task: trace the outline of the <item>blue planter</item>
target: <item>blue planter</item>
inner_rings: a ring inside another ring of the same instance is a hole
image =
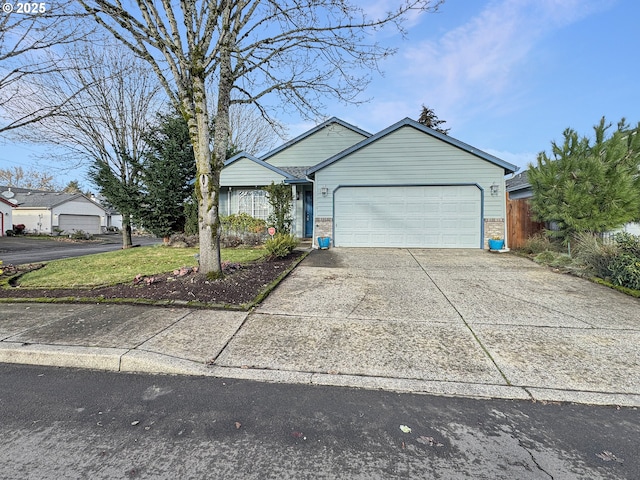
[[[317,237],[318,244],[320,249],[328,249],[330,245],[330,237]]]
[[[503,239],[499,240],[489,239],[488,242],[490,251],[491,250],[502,250],[504,247],[504,241]]]

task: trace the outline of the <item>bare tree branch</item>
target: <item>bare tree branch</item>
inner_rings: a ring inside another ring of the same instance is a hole
[[[44,110],[60,103],[60,99],[69,98],[68,92],[77,92],[59,108],[58,113],[26,128],[22,135],[25,140],[53,145],[66,152],[67,159],[90,164],[94,170],[98,167],[118,181],[123,191],[133,192],[137,186],[140,160],[145,148],[143,136],[156,112],[167,104],[157,78],[150,70],[146,62],[137,58],[124,46],[110,47],[102,45],[98,47],[69,50],[67,55],[70,66],[64,78],[54,77],[51,96],[46,98],[38,97],[30,100],[30,106],[37,104]],[[132,197],[117,202],[102,192],[123,215],[123,248],[131,245],[131,232],[129,224]]]
[[[353,0],[180,0],[178,6],[169,0],[132,0],[130,9],[125,9],[119,0],[78,0],[96,21],[153,67],[168,95],[187,121],[196,159],[200,244],[200,272],[215,276],[220,274],[218,199],[219,180],[230,136],[230,106],[234,103],[253,104],[265,119],[271,119],[269,102],[282,109],[295,109],[305,118],[321,115],[323,97],[330,96],[348,103],[358,102],[357,95],[368,83],[371,70],[377,70],[379,62],[395,51],[375,42],[375,34],[388,27],[404,35],[403,22],[412,11],[435,11],[443,0],[400,0],[394,8],[379,16],[371,16]],[[216,97],[214,152],[210,151],[209,115],[206,89],[213,86]]]
[[[21,109],[21,97],[32,93],[26,86],[41,76],[63,75],[67,68],[66,59],[57,52],[58,47],[71,44],[78,41],[88,34],[88,23],[83,20],[88,15],[83,11],[78,11],[73,1],[69,0],[54,4],[23,4],[42,9],[36,12],[20,13],[14,11],[0,15],[0,133],[12,131],[54,115],[58,114],[61,106],[67,99],[61,99],[61,104],[49,106],[50,108],[31,111]]]

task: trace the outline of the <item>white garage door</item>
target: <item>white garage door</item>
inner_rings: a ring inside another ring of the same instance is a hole
[[[368,186],[366,187],[341,187],[335,191],[334,229],[335,235],[334,242],[336,246],[450,248],[480,248],[481,214],[481,191],[475,186]]]
[[[82,215],[60,214],[59,217],[59,228],[65,232],[70,233],[81,230],[87,233],[93,234],[97,234],[101,233],[100,222],[100,217],[91,215]]]

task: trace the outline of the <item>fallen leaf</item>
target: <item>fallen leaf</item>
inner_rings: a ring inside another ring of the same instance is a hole
[[[400,425],[400,430],[404,433],[411,433],[411,428],[405,425]]]
[[[600,453],[595,455],[599,458],[606,462],[613,461],[620,463],[623,463],[623,460],[616,457],[616,455],[609,451],[603,451]]]

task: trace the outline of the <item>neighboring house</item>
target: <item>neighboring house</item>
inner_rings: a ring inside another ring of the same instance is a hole
[[[81,230],[87,233],[94,234],[102,233],[103,229],[106,225],[106,210],[82,194],[77,194],[32,190],[18,188],[0,187],[1,195],[15,204],[12,214],[12,224],[24,224],[27,232],[50,234],[57,229],[67,233]]]
[[[511,200],[525,199],[533,197],[533,191],[528,179],[527,172],[525,171],[515,175],[511,178],[507,179],[505,183],[507,192]],[[640,235],[640,223],[634,223],[629,223],[615,231],[624,231],[636,235]]]
[[[332,118],[259,158],[242,152],[227,161],[221,175],[220,211],[223,215],[244,212],[265,220],[269,213],[269,205],[263,187],[273,182],[290,184],[294,190],[293,233],[300,237],[310,237],[329,236],[335,246],[373,246],[439,248],[485,248],[489,237],[494,235],[505,236],[505,175],[516,171],[517,167],[468,145],[407,118],[373,135],[336,118]]]
[[[0,196],[0,236],[4,236],[7,230],[12,229],[13,222],[12,217],[12,211],[15,205],[11,200],[11,194],[8,198],[4,196]]]
[[[106,227],[107,231],[122,230],[122,224],[123,218],[122,214],[112,207],[103,195],[99,194],[95,195],[92,193],[90,199],[104,208],[106,212]]]

